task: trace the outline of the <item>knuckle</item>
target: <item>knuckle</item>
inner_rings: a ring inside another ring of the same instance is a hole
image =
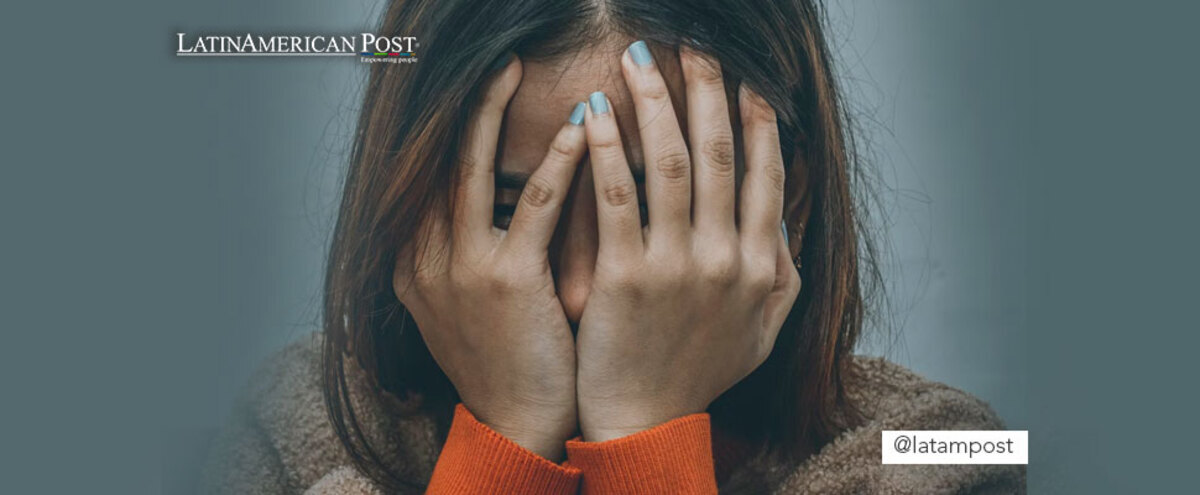
[[[511,263],[501,263],[486,271],[484,275],[485,282],[490,291],[494,293],[503,291],[513,286],[517,276],[517,270],[513,267]]]
[[[774,110],[769,107],[763,106],[757,106],[751,113],[751,121],[752,123],[763,127],[770,132],[776,130],[777,120],[777,116]]]
[[[636,296],[641,294],[644,288],[638,271],[625,264],[618,263],[607,267],[602,270],[603,276],[603,286],[610,291],[627,296]]]
[[[566,163],[571,161],[576,152],[576,150],[574,146],[560,138],[553,141],[550,146],[547,155],[547,160]]]
[[[658,81],[644,84],[640,89],[640,94],[643,98],[655,102],[663,102],[669,105],[670,95],[669,91],[665,84],[660,80]]]
[[[731,263],[724,263],[715,262],[704,265],[702,277],[709,283],[724,286],[731,285],[739,277],[739,269],[738,265]]]
[[[611,134],[606,132],[596,138],[591,145],[591,153],[594,157],[593,159],[599,159],[611,161],[616,161],[624,158],[624,147],[614,129]]]
[[[771,292],[776,283],[776,278],[773,270],[756,269],[751,271],[747,278],[747,283],[751,291],[758,294],[765,294]]]
[[[698,83],[707,86],[714,86],[723,85],[723,74],[719,63],[714,60],[702,60],[694,65],[692,73]]]
[[[487,279],[490,284],[495,285],[503,285],[514,279],[514,271],[510,264],[498,264],[492,269],[487,271]]]
[[[709,166],[710,173],[718,177],[732,177],[734,173],[735,161],[735,151],[732,136],[726,134],[717,136],[704,142],[702,146],[702,153],[707,159]]]
[[[548,180],[535,174],[526,183],[522,192],[522,199],[523,203],[530,207],[537,208],[541,208],[551,203],[555,195],[555,188]]]
[[[709,282],[724,285],[729,285],[736,281],[740,275],[741,267],[736,257],[732,252],[721,250],[708,256],[701,269],[704,277]]]
[[[703,83],[722,82],[722,68],[720,62],[714,57],[706,53],[689,49],[687,55],[689,56],[682,57],[683,67],[689,79]]]
[[[751,98],[751,104],[746,106],[745,118],[749,124],[759,126],[769,126],[774,127],[777,122],[777,115],[774,109],[768,104],[760,98]]]
[[[637,201],[637,195],[636,188],[632,182],[627,180],[614,180],[603,187],[603,195],[604,199],[608,205],[616,207],[626,206],[632,204]]]
[[[690,158],[686,152],[677,148],[672,147],[661,151],[656,160],[656,168],[660,176],[667,179],[676,180],[680,180],[690,177]]]
[[[785,190],[786,174],[783,165],[779,160],[771,159],[768,163],[764,165],[764,178],[768,187],[772,193],[781,193]]]

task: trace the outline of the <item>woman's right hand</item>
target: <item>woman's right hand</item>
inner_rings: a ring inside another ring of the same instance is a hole
[[[522,65],[515,57],[486,84],[481,105],[473,113],[460,157],[450,212],[431,211],[413,248],[399,254],[393,284],[398,298],[411,313],[431,354],[455,386],[463,403],[479,421],[525,448],[555,462],[563,458],[564,442],[574,433],[577,424],[575,347],[569,325],[555,290],[547,251],[575,170],[587,147],[583,126],[566,123],[556,137],[544,161],[527,182],[507,232],[493,225],[495,159],[498,137],[506,107],[521,81]]]

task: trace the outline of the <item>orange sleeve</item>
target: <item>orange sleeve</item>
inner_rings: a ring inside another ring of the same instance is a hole
[[[462,404],[457,404],[448,436],[437,462],[426,493],[439,495],[450,494],[458,495],[503,493],[508,494],[554,494],[573,495],[577,492],[582,472],[577,468],[558,465],[521,447],[478,421]]]
[[[621,438],[600,442],[586,442],[574,440],[567,441],[568,464],[583,471],[582,495],[611,494],[717,494],[709,414],[701,413],[677,418],[661,425]]]

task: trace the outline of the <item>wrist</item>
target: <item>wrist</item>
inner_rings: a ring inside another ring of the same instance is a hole
[[[560,463],[565,460],[565,443],[570,436],[547,435],[534,432],[530,433],[522,431],[511,431],[507,432],[493,427],[495,431],[525,449],[551,462]]]
[[[510,440],[525,449],[552,462],[559,463],[565,459],[565,442],[575,434],[576,414],[573,410],[569,412],[512,412],[501,414],[492,414],[476,415],[477,420],[500,435]]]
[[[703,413],[705,408],[655,408],[642,410],[627,408],[593,408],[585,409],[581,406],[580,413],[580,431],[584,441],[589,442],[601,442],[621,438],[651,429],[676,419],[697,413]]]
[[[621,438],[635,434],[652,428],[659,425],[655,424],[653,425],[622,427],[601,427],[581,428],[581,433],[583,441],[588,442],[603,442]]]

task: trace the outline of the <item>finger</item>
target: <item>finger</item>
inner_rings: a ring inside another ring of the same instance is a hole
[[[636,185],[626,159],[617,124],[608,99],[601,91],[590,96],[585,118],[589,157],[597,202],[598,229],[600,244],[598,256],[618,256],[641,255],[643,243]]]
[[[734,228],[735,194],[735,150],[728,105],[721,67],[716,59],[696,51],[685,45],[680,48],[680,61],[686,85],[689,138],[692,148],[694,165],[693,180],[694,191],[693,223],[700,232],[732,232]]]
[[[691,226],[691,159],[665,82],[645,43],[639,40],[631,45],[622,58],[623,72],[634,103],[645,160],[646,190],[650,237],[663,235],[668,238],[677,238]]]
[[[504,242],[519,252],[545,252],[556,228],[565,198],[575,174],[576,169],[586,150],[586,135],[582,126],[586,104],[579,102],[572,111],[568,121],[556,136],[540,166],[527,180]]]
[[[505,110],[521,80],[522,67],[520,62],[514,55],[506,66],[496,73],[486,85],[481,102],[471,115],[460,154],[454,206],[453,233],[456,238],[467,238],[489,234],[493,225],[494,175],[497,142]]]
[[[743,84],[739,89],[739,104],[744,135],[745,161],[746,172],[741,194],[740,225],[743,240],[766,254],[779,236],[779,229],[782,212],[784,182],[785,178],[775,111],[760,96]]]
[[[793,264],[786,240],[779,234],[776,228],[778,240],[776,242],[775,285],[765,301],[764,310],[764,318],[765,344],[772,347],[780,329],[785,322],[793,307],[801,287],[801,281],[797,270]]]

